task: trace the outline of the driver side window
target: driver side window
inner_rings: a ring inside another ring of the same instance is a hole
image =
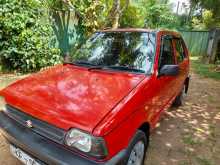
[[[173,47],[172,40],[170,37],[163,37],[162,40],[161,50],[159,62],[159,69],[160,69],[165,65],[171,65],[175,64],[174,57]]]

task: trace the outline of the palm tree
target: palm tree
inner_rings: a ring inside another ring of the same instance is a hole
[[[47,7],[51,24],[52,24],[52,27],[57,39],[59,48],[61,51],[61,55],[65,58],[69,55],[70,47],[70,43],[69,41],[72,36],[73,38],[73,32],[70,32],[69,28],[70,24],[70,20],[75,27],[76,27],[75,30],[79,24],[80,18],[80,14],[77,10],[72,4],[70,0],[43,0],[44,3]]]

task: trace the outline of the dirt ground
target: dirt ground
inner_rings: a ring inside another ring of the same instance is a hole
[[[185,100],[184,106],[177,108],[171,108],[162,118],[157,129],[155,129],[151,136],[150,145],[145,162],[145,165],[220,165],[220,94],[220,81],[216,81],[211,79],[201,77],[195,74],[192,74],[192,78],[189,93]],[[8,146],[0,134],[0,165],[21,165],[18,161],[9,154]],[[5,78],[0,79],[0,89],[9,83],[15,80],[15,78],[9,76],[5,82]]]

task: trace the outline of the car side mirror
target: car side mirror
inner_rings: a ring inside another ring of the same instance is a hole
[[[177,65],[166,65],[162,66],[162,67],[159,71],[159,76],[158,74],[159,77],[164,76],[177,76],[179,73],[179,66]]]

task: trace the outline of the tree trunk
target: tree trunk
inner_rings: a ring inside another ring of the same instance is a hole
[[[127,9],[128,6],[130,2],[130,0],[126,0],[125,3],[124,7],[121,6],[121,1],[119,0],[114,0],[113,3],[111,10],[110,10],[108,18],[109,18],[111,26],[113,27],[111,28],[115,28],[114,29],[119,27],[120,23],[120,18],[123,13],[124,10]]]
[[[120,11],[120,0],[114,0],[112,10],[112,15],[111,13],[112,17],[112,28],[118,28],[119,26]]]
[[[119,17],[120,17],[119,13],[117,13],[114,18],[113,21],[112,27],[113,29],[117,29],[119,26]]]

